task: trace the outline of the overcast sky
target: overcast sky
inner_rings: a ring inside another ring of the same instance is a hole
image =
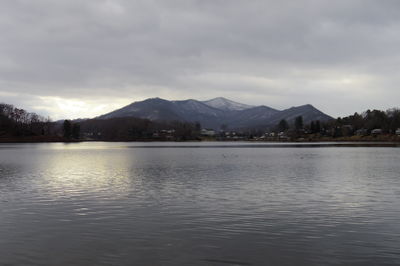
[[[220,96],[248,104],[265,105],[280,109],[310,103],[332,116],[343,116],[371,108],[386,109],[400,106],[400,1],[338,0],[293,1],[219,0],[84,0],[4,0],[0,4],[0,102],[6,102],[43,115],[50,115],[53,119],[85,117],[92,117],[146,98],[184,99],[191,98],[202,100]]]

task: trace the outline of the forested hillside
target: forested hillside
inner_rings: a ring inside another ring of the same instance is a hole
[[[42,136],[49,135],[53,134],[52,129],[52,124],[49,118],[46,118],[35,113],[28,112],[24,109],[20,109],[9,104],[0,103],[0,137],[10,137],[33,136]]]

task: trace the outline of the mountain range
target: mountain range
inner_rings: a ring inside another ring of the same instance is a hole
[[[259,106],[255,106],[239,103],[222,97],[218,97],[207,101],[200,101],[192,99],[187,100],[171,101],[159,98],[152,98],[130,104],[122,108],[97,117],[99,119],[105,119],[121,117],[135,117],[148,119],[154,121],[175,121],[198,122],[205,128],[220,129],[222,125],[226,125],[230,129],[261,128],[266,128],[275,126],[283,119],[292,124],[297,116],[302,116],[305,124],[318,120],[322,122],[332,119],[330,115],[325,114],[309,104],[290,108],[283,110],[279,110],[263,105]]]

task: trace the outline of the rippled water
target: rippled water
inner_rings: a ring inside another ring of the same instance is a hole
[[[400,264],[400,148],[308,146],[240,144],[234,143],[81,143],[77,144],[0,144],[0,265],[330,265],[389,265]]]

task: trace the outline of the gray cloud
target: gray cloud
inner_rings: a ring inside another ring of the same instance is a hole
[[[400,37],[400,1],[343,0],[335,1],[319,0],[297,1],[181,0],[164,1],[148,0],[137,1],[111,0],[82,1],[72,0],[48,0],[16,0],[2,2],[0,13],[0,99],[57,118],[65,116],[93,116],[133,101],[156,96],[172,99],[196,98],[203,99],[222,96],[250,104],[265,104],[277,108],[310,103],[332,115],[345,115],[370,108],[386,109],[397,105],[400,94],[398,77]],[[76,113],[67,113],[73,106]]]

